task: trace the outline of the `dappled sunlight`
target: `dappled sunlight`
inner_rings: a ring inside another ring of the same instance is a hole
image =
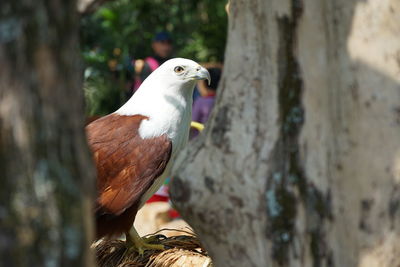
[[[392,170],[394,178],[395,178],[395,182],[400,184],[400,149],[396,155],[395,155],[394,159],[393,166]]]
[[[382,0],[380,1],[361,1],[356,4],[352,23],[347,45],[349,54],[352,59],[364,63],[383,74],[388,76],[400,83],[400,38],[393,40],[393,35],[400,36],[400,29],[398,23],[400,19],[400,2],[396,0]],[[393,14],[397,14],[397,20],[393,18]]]
[[[395,258],[393,257],[388,257],[388,255],[392,255],[397,254],[400,248],[400,242],[399,244],[400,236],[398,233],[390,232],[382,235],[382,239],[372,248],[361,250],[360,257],[358,267],[370,267],[395,266],[399,266],[400,262],[400,257]]]

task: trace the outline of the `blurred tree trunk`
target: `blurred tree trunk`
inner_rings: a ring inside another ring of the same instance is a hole
[[[81,67],[78,43],[78,28],[79,24],[75,1],[29,1],[1,0],[0,5],[0,172],[1,177],[0,198],[0,266],[92,266],[89,250],[92,229],[91,212],[92,199],[91,195],[94,184],[94,173],[84,131],[84,121],[83,94],[81,88]]]
[[[171,190],[174,202],[185,218],[194,228],[211,255],[216,266],[400,266],[400,20],[400,2],[396,0],[372,0],[368,1],[346,0],[333,1],[307,0],[276,1],[268,0],[231,0],[228,40],[224,73],[215,110],[204,134],[180,156]]]
[[[111,1],[112,0],[77,0],[77,9],[80,14],[87,14],[95,12],[100,6],[106,2]]]

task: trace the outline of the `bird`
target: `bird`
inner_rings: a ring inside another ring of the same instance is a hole
[[[206,69],[194,61],[182,58],[174,58],[167,61],[149,75],[131,98],[115,112],[94,121],[86,126],[87,139],[97,169],[97,196],[94,209],[96,228],[96,240],[107,237],[126,235],[126,243],[140,252],[151,249],[163,249],[163,245],[151,244],[146,240],[140,237],[133,225],[137,212],[161,185],[170,174],[172,163],[188,141],[191,118],[192,98],[195,85],[198,80],[207,80],[210,84],[210,74]]]

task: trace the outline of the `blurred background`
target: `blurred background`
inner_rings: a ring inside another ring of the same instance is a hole
[[[225,10],[226,0],[187,1],[183,0],[156,0],[152,1],[144,0],[131,1],[127,0],[118,0],[105,3],[92,13],[83,15],[81,22],[81,48],[85,65],[85,80],[84,85],[87,109],[86,110],[87,116],[104,115],[114,111],[131,96],[135,80],[135,63],[136,65],[136,74],[140,76],[142,60],[154,54],[152,44],[159,33],[166,33],[168,37],[160,36],[171,43],[171,52],[165,57],[183,57],[192,59],[210,66],[214,64],[220,66],[223,60],[226,41],[227,21],[227,15]]]

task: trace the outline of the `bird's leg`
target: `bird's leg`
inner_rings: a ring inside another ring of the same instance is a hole
[[[135,228],[133,226],[127,234],[126,232],[126,242],[128,247],[132,247],[136,248],[136,249],[140,255],[143,255],[144,251],[149,250],[163,250],[166,248],[161,244],[151,244],[145,239],[140,237]]]

